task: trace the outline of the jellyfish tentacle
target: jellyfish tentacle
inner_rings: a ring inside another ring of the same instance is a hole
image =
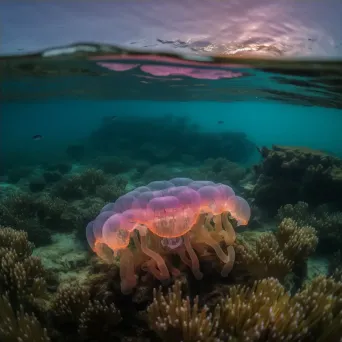
[[[227,250],[228,258],[229,259],[228,262],[226,262],[221,271],[221,276],[226,278],[231,271],[234,265],[235,259],[235,250],[233,246],[228,246]]]
[[[120,251],[120,270],[121,286],[121,290],[123,294],[129,294],[131,293],[133,288],[135,288],[137,284],[137,280],[135,275],[134,260],[133,254],[131,250],[127,248]]]
[[[228,218],[227,213],[223,213],[220,217],[221,224],[222,222],[221,229],[222,229],[222,225],[224,229],[222,230],[220,232],[223,237],[225,241],[228,245],[233,245],[236,239],[236,233],[232,225],[229,221]]]
[[[165,262],[161,255],[148,247],[148,244],[146,227],[140,226],[139,225],[136,229],[139,231],[140,235],[140,245],[142,252],[148,256],[152,259],[154,259],[160,272],[160,280],[168,279],[170,278],[170,274],[168,270]]]
[[[211,226],[209,222],[201,215],[198,221],[194,227],[195,230],[196,228],[196,234],[198,234],[199,238],[200,241],[210,246],[215,252],[218,258],[225,264],[230,263],[232,258],[231,257],[231,249],[229,249],[228,254],[225,254],[218,241],[214,240],[210,234]]]
[[[191,262],[191,268],[194,275],[197,280],[199,280],[203,278],[203,274],[200,270],[200,267],[198,258],[191,244],[190,238],[189,234],[185,234],[184,237],[184,244],[187,252],[190,258]]]

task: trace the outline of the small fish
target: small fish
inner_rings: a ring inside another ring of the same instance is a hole
[[[221,120],[220,120],[216,122],[218,123],[216,124],[223,124],[225,122]]]
[[[40,140],[44,137],[42,135],[38,134],[36,135],[35,135],[31,138],[34,140]]]
[[[118,117],[114,115],[115,116],[111,116],[111,120],[113,121]]]

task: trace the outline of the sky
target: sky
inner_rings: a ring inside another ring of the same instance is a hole
[[[237,51],[253,50],[257,45],[270,54],[281,54],[288,56],[342,57],[342,2],[338,0],[201,0],[58,0],[1,0],[0,5],[0,17],[1,31],[0,54],[19,54],[77,42],[95,42],[108,43],[123,46],[161,50],[190,51],[197,53],[233,53]]]

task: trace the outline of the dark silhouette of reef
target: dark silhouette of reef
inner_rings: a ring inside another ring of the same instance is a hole
[[[84,228],[87,224],[97,213],[107,201],[114,200],[123,194],[128,181],[121,177],[111,177],[105,174],[102,170],[89,168],[78,173],[68,174],[59,180],[48,183],[44,181],[44,187],[36,191],[36,179],[31,180],[28,185],[29,191],[19,189],[12,191],[8,191],[0,200],[0,221],[2,225],[10,226],[16,229],[24,229],[28,234],[30,240],[37,246],[48,244],[51,240],[51,234],[55,232],[68,231],[76,231],[83,240],[85,239],[84,232]],[[47,171],[43,171],[44,176]]]
[[[127,156],[133,159],[143,159],[153,164],[165,162],[177,161],[184,159],[188,156],[193,160],[198,161],[203,161],[208,158],[215,158],[223,157],[228,159],[233,162],[242,162],[247,160],[255,151],[255,146],[247,137],[243,132],[233,132],[211,133],[203,132],[186,117],[170,115],[166,115],[163,117],[152,117],[126,116],[118,117],[114,120],[105,120],[100,128],[94,131],[90,139],[90,143],[96,150],[106,154],[121,155]]]
[[[253,194],[256,203],[261,206],[266,207],[269,212],[276,213],[279,207],[286,204],[294,204],[300,201],[304,201],[311,205],[318,205],[322,203],[334,203],[338,205],[342,205],[342,200],[340,195],[342,192],[342,160],[323,152],[302,147],[290,147],[274,145],[271,149],[265,147],[261,149],[262,161],[259,165],[255,166],[255,171],[257,179]]]

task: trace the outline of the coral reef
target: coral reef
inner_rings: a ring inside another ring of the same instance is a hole
[[[332,211],[325,206],[320,206],[314,209],[310,209],[308,203],[303,202],[299,202],[293,205],[288,204],[279,208],[277,215],[279,219],[288,218],[292,218],[302,225],[309,225],[313,227],[317,230],[319,239],[319,251],[327,253],[335,252],[342,248],[342,212]]]
[[[106,179],[103,171],[98,169],[90,168],[81,173],[71,175],[63,180],[63,181],[58,183],[53,191],[55,195],[63,199],[69,200],[82,199],[89,195],[94,195],[98,186],[102,186],[106,184]]]
[[[86,341],[106,341],[118,335],[117,327],[121,321],[121,316],[120,312],[113,303],[109,304],[96,300],[92,300],[89,290],[86,286],[75,283],[58,289],[52,301],[51,307],[53,318],[54,326],[64,338],[68,339]]]
[[[247,172],[245,168],[238,164],[230,161],[225,158],[220,158],[214,159],[210,158],[204,161],[204,165],[198,169],[200,173],[205,175],[205,179],[210,179],[217,182],[221,182],[226,184],[227,182],[233,185],[237,184],[245,177]]]
[[[279,207],[286,204],[293,204],[299,201],[304,201],[310,204],[318,205],[322,203],[335,202],[341,204],[341,199],[338,194],[342,192],[342,160],[322,152],[299,147],[290,147],[274,145],[272,149],[262,148],[261,153],[263,159],[261,163],[254,168],[258,179],[253,191],[256,203],[262,206],[267,207],[268,211],[276,212]]]
[[[217,319],[212,319],[211,315],[207,307],[199,308],[198,297],[194,298],[194,303],[192,304],[189,297],[182,299],[181,283],[177,282],[164,297],[161,287],[158,291],[154,290],[154,299],[152,304],[147,308],[148,318],[148,322],[151,329],[155,331],[162,341],[168,342],[175,341],[179,341],[190,342],[194,341],[213,342],[217,341],[218,329]]]
[[[288,294],[278,280],[270,278],[255,282],[249,287],[239,285],[229,287],[227,295],[220,299],[218,303],[210,312],[207,307],[199,308],[198,299],[192,304],[189,298],[182,299],[181,284],[177,283],[166,296],[162,294],[161,290],[155,291],[153,303],[147,308],[149,325],[163,341],[173,341],[177,340],[190,341],[260,341],[270,342],[281,341],[339,341],[342,332],[341,317],[341,299],[342,283],[329,278],[318,277],[311,283],[305,286],[293,296]]]
[[[37,319],[34,314],[26,314],[23,310],[15,311],[12,307],[10,301],[6,295],[0,295],[0,340],[3,342],[12,342],[16,341],[25,342],[49,342],[51,341],[47,334],[47,330],[41,326],[40,322]]]
[[[6,293],[16,311],[21,306],[32,309],[43,308],[47,292],[47,286],[45,278],[46,274],[39,258],[32,256],[32,251],[33,245],[27,240],[27,234],[23,231],[17,231],[10,228],[0,228],[0,294]]]
[[[155,341],[214,342],[239,341],[271,342],[282,341],[307,342],[338,342],[342,335],[341,314],[342,283],[340,279],[319,276],[290,295],[276,278],[269,277],[272,271],[275,276],[284,277],[282,272],[278,272],[269,254],[277,253],[290,264],[287,273],[296,264],[304,263],[317,244],[316,232],[312,227],[302,226],[291,218],[285,218],[274,233],[267,233],[256,239],[254,248],[233,238],[238,262],[230,282],[215,285],[213,294],[197,294],[201,287],[191,282],[186,267],[182,281],[176,281],[172,288],[165,286],[153,290],[153,298],[150,297],[151,284],[140,285],[131,296],[120,295],[120,269],[112,258],[111,264],[98,265],[105,274],[97,276],[92,273],[84,283],[75,282],[61,285],[55,293],[46,293],[47,275],[39,260],[32,256],[32,244],[28,242],[26,232],[0,227],[0,340],[5,342],[20,341],[28,342],[71,341],[75,342],[136,341]],[[261,272],[256,279],[244,280],[245,284],[237,285],[233,283],[235,270],[242,266],[241,261],[246,262],[243,266]],[[217,229],[227,238],[233,237],[226,235],[219,225],[222,215],[214,215],[211,219],[202,222],[213,239],[219,239]],[[249,264],[242,251],[247,255],[257,254],[260,264]],[[200,241],[192,240],[199,256],[203,251]],[[263,273],[260,263],[265,263],[268,269]],[[215,250],[209,249],[206,253],[215,254]],[[183,298],[183,290],[188,295]]]
[[[283,282],[288,274],[292,271],[297,275],[299,284],[303,281],[306,275],[306,262],[309,256],[315,251],[318,241],[316,230],[312,227],[305,225],[301,225],[289,218],[283,219],[275,233],[263,233],[255,242],[254,246],[246,243],[242,240],[238,240],[236,247],[236,266],[234,272],[238,277],[240,273],[246,272],[246,277],[252,280],[262,279],[269,277],[273,277]]]
[[[51,233],[58,231],[77,231],[81,232],[84,226],[90,221],[103,206],[105,201],[117,199],[124,191],[128,181],[122,177],[115,177],[107,178],[101,170],[95,169],[87,169],[82,172],[67,176],[54,184],[44,192],[37,192],[32,193],[21,190],[9,191],[0,199],[0,221],[2,225],[9,226],[16,229],[23,229],[27,231],[30,240],[34,242],[37,247],[51,242]]]

